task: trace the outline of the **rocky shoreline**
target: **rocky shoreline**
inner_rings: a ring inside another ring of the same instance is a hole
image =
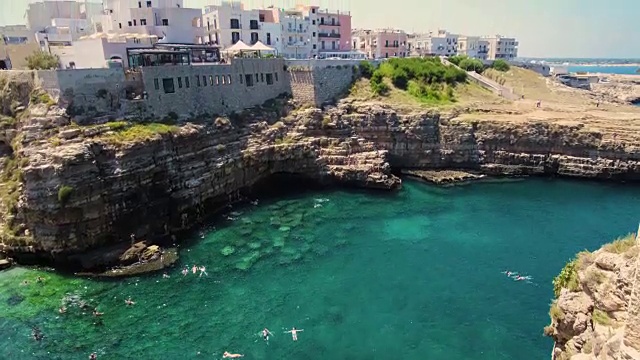
[[[450,185],[464,183],[485,178],[487,175],[468,173],[470,172],[455,170],[402,170],[401,173],[406,176],[419,179],[431,183],[438,185]]]
[[[554,288],[557,298],[552,302],[550,312],[551,324],[544,329],[544,334],[555,339],[552,360],[597,360],[602,359],[619,360],[640,358],[640,308],[638,288],[640,284],[640,275],[638,267],[640,245],[636,242],[635,233],[617,240],[592,253],[583,251],[563,269],[554,282]]]
[[[486,176],[561,176],[602,180],[635,181],[640,180],[640,153],[635,135],[616,136],[612,130],[591,127],[578,118],[570,121],[547,121],[534,118],[511,120],[508,114],[455,109],[449,110],[408,110],[375,102],[358,102],[348,99],[326,109],[298,109],[286,100],[229,117],[210,116],[187,120],[178,125],[140,124],[133,121],[106,122],[106,117],[92,125],[78,126],[58,106],[30,101],[33,88],[15,90],[10,103],[1,110],[15,120],[3,122],[1,155],[4,159],[1,215],[4,225],[0,249],[20,263],[42,263],[85,270],[99,270],[119,263],[102,259],[88,261],[81,256],[97,249],[103,253],[115,246],[121,254],[128,248],[130,233],[153,244],[173,244],[178,236],[237,200],[259,182],[277,174],[295,175],[326,185],[353,186],[372,189],[393,190],[401,187],[401,180],[392,173],[397,170],[441,184]]]

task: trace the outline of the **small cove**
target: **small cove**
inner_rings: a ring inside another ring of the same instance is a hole
[[[551,280],[575,253],[584,249],[594,250],[616,237],[635,230],[640,203],[640,189],[630,186],[561,180],[533,179],[515,182],[479,183],[445,189],[405,179],[403,191],[393,194],[359,191],[333,190],[300,191],[234,209],[233,221],[218,220],[180,249],[180,265],[169,272],[169,280],[157,274],[114,281],[85,280],[40,270],[17,268],[0,273],[0,326],[3,330],[0,352],[11,359],[86,359],[90,352],[97,351],[100,359],[219,359],[224,350],[246,354],[245,359],[386,359],[400,356],[404,359],[548,359],[553,342],[542,336],[542,329],[548,322],[548,305],[552,295]],[[64,294],[77,294],[104,313],[102,325],[95,325],[92,316],[71,305],[66,315],[56,313]],[[500,273],[506,269],[532,275],[533,283],[516,283]],[[208,277],[180,274],[182,265],[206,265]],[[39,344],[30,339],[30,325],[40,325],[46,338]],[[303,330],[296,344],[283,331],[294,326]],[[265,326],[275,334],[267,346],[257,334]],[[131,296],[137,305],[126,308],[124,299]],[[45,276],[44,285],[33,282],[37,275]],[[30,285],[18,285],[26,278]]]

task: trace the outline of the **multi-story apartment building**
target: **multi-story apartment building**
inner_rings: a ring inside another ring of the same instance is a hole
[[[205,7],[202,24],[204,28],[204,43],[220,45],[223,49],[241,41],[250,45],[254,44],[262,39],[260,20],[260,14],[258,10],[245,9],[243,4],[238,1],[224,1],[219,5],[209,6]]]
[[[43,50],[47,50],[50,45],[69,45],[72,41],[77,39],[82,36],[90,34],[94,31],[91,20],[93,16],[99,15],[102,11],[102,4],[89,2],[65,1],[57,1],[46,0],[35,2],[29,4],[25,14],[32,38],[35,33],[35,40]]]
[[[518,48],[519,42],[514,38],[508,37],[504,37],[500,35],[493,36],[486,36],[482,38],[488,45],[487,49],[488,49],[487,59],[490,60],[502,59],[507,60],[512,60],[517,57]]]
[[[318,26],[318,48],[319,52],[325,52],[348,51],[351,49],[351,16],[349,12],[331,12],[328,10],[322,10],[317,7],[310,6],[306,8],[309,14],[310,19],[315,20]]]
[[[445,30],[439,30],[436,32],[430,32],[427,34],[417,34],[411,37],[410,50],[410,56],[453,56],[458,54],[458,41],[459,35],[450,33]]]
[[[361,30],[360,29],[352,31],[352,49],[358,51],[365,53],[367,57],[373,59],[395,57],[404,57],[408,56],[407,34],[401,30],[390,29],[370,30]]]
[[[479,59],[483,60],[487,60],[488,51],[488,47],[489,43],[485,40],[478,36],[469,36],[463,35],[458,38],[458,49],[457,54]]]
[[[156,36],[166,42],[194,44],[200,42],[204,35],[201,25],[202,19],[202,9],[183,8],[183,0],[104,0],[104,7],[103,14],[94,18],[95,26],[98,31],[113,34],[137,34],[149,36]]]

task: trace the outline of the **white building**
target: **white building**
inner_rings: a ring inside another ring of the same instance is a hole
[[[483,60],[487,60],[488,54],[488,50],[489,42],[478,36],[465,36],[459,36],[458,41],[458,55],[462,55]]]
[[[28,28],[34,32],[43,31],[48,27],[52,26],[52,19],[77,19],[90,20],[92,16],[99,14],[102,9],[102,5],[98,2],[57,1],[47,0],[34,2],[29,4],[25,13]]]
[[[312,21],[308,15],[306,17],[303,9],[292,9],[281,11],[279,20],[282,27],[282,38],[281,53],[285,58],[302,59],[310,58],[318,54],[318,25],[315,19]]]
[[[266,43],[266,37],[261,28],[259,10],[246,10],[241,2],[233,1],[234,2],[224,1],[219,5],[206,6],[202,18],[202,24],[204,28],[204,43],[215,44],[219,45],[223,48],[229,47],[239,41],[251,45],[259,41]]]
[[[7,45],[13,45],[22,44],[34,41],[33,31],[29,30],[26,25],[10,25],[8,26],[0,26],[0,43]]]
[[[488,42],[488,50],[487,59],[492,60],[503,59],[508,61],[517,58],[518,47],[519,43],[515,38],[505,37],[498,35],[493,36],[488,36],[481,38]]]
[[[103,14],[94,18],[96,31],[111,34],[137,34],[150,36],[154,35],[166,42],[193,44],[198,43],[203,38],[203,30],[201,26],[203,12],[199,9],[183,8],[183,0],[104,0],[104,7]]]
[[[453,56],[458,54],[458,41],[459,35],[449,33],[445,30],[439,30],[436,32],[430,32],[427,34],[417,34],[409,38],[410,46],[410,54],[413,56]]]

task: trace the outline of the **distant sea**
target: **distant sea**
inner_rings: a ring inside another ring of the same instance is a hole
[[[568,70],[571,72],[587,72],[594,73],[617,74],[636,74],[640,75],[640,59],[612,59],[592,58],[521,58],[521,60],[527,62],[534,61],[538,62],[543,61],[551,65],[555,64],[560,65],[568,64]]]

